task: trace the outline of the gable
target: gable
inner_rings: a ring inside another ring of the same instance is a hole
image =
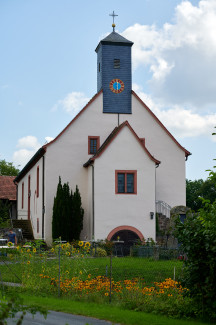
[[[92,157],[82,166],[87,167],[94,161],[94,160],[98,158],[104,153],[117,137],[120,137],[120,133],[121,133],[126,129],[128,130],[128,134],[127,139],[130,139],[131,136],[133,139],[144,152],[145,152],[149,159],[153,161],[156,165],[160,165],[160,161],[154,158],[150,153],[146,147],[144,142],[137,135],[128,122],[129,121],[125,121],[119,126],[114,129],[101,146],[98,150],[96,154]],[[125,139],[123,144],[122,145],[122,146],[127,147],[127,151],[131,154],[133,154],[133,147],[132,143],[130,149],[129,140]]]

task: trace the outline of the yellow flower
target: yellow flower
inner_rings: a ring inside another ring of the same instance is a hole
[[[79,274],[82,275],[82,271],[80,271]]]
[[[82,247],[84,243],[82,242],[84,241],[79,241],[78,244],[81,248]]]
[[[30,261],[28,261],[27,264],[30,264]]]
[[[92,245],[88,242],[86,242],[84,247],[87,248],[88,248]]]
[[[51,252],[54,252],[54,248],[51,248]]]
[[[33,250],[34,254],[36,252],[36,248],[34,248]]]
[[[27,251],[29,254],[30,250],[30,249],[28,249]]]
[[[106,296],[110,295],[106,292],[105,295]]]
[[[10,247],[14,245],[13,244],[12,242],[8,242],[8,246]]]
[[[67,252],[66,255],[69,256],[71,255],[70,252]]]

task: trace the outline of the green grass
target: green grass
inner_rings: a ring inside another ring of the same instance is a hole
[[[150,258],[128,257],[121,258],[113,257],[112,260],[112,276],[115,281],[137,277],[143,278],[147,285],[155,281],[161,281],[169,277],[174,278],[174,269],[175,267],[176,280],[180,276],[182,268],[182,262],[177,260],[167,260],[169,261],[159,260],[156,261]],[[110,257],[98,258],[85,258],[76,259],[70,258],[63,258],[61,261],[61,269],[62,273],[67,270],[71,277],[79,275],[80,276],[79,272],[82,271],[82,278],[84,279],[90,273],[92,277],[100,275],[105,276],[110,276]],[[19,256],[13,258],[8,265],[2,264],[0,266],[0,273],[3,281],[10,282],[21,282],[18,278],[22,279],[24,268],[27,268],[27,260],[22,264]],[[32,274],[38,274],[42,273],[42,265],[45,265],[47,274],[53,277],[58,277],[58,259],[47,260],[45,264],[43,259],[36,260],[32,259],[31,262],[31,266],[33,270]]]
[[[126,310],[110,305],[99,304],[80,302],[70,300],[61,298],[62,299],[43,297],[29,295],[23,294],[21,296],[24,300],[24,304],[28,305],[32,304],[36,306],[46,306],[47,309],[80,315],[82,315],[108,320],[112,322],[118,323],[126,325],[196,325],[211,324],[198,321],[188,320],[180,320],[172,319],[162,316],[140,312]]]

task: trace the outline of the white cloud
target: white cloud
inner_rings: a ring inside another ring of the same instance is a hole
[[[22,169],[32,157],[35,153],[37,151],[32,150],[22,149],[19,150],[14,152],[13,157],[13,161],[16,166],[20,166],[20,169]]]
[[[38,140],[35,136],[28,136],[18,139],[17,146],[18,150],[14,152],[13,157],[13,161],[16,166],[20,166],[20,168],[23,168],[33,156],[41,146],[41,145]],[[51,137],[45,137],[46,143],[54,139]]]
[[[151,96],[144,93],[139,85],[135,84],[134,83],[133,88],[139,96],[154,113],[170,132],[175,136],[179,138],[194,137],[201,136],[205,136],[209,137],[212,141],[216,141],[216,137],[212,137],[212,133],[216,124],[216,113],[204,115],[201,115],[191,109],[187,109],[183,107],[176,105],[166,108],[159,102],[154,101]]]
[[[41,145],[40,144],[35,136],[28,136],[21,138],[18,140],[17,147],[20,148],[29,148],[34,150],[38,150],[39,149]]]
[[[183,105],[187,104],[198,109],[209,108],[216,100],[216,63],[215,59],[216,53],[216,0],[201,0],[196,7],[189,1],[183,1],[176,7],[175,12],[174,23],[165,23],[162,28],[158,28],[154,25],[150,26],[136,24],[128,28],[123,32],[123,36],[134,42],[133,51],[133,65],[135,69],[141,65],[145,65],[152,74],[150,84],[153,95],[162,98],[166,103]]]
[[[54,111],[58,109],[60,107],[68,113],[73,116],[77,114],[87,103],[90,99],[91,98],[86,97],[84,93],[80,92],[72,92],[68,94],[67,95],[63,100],[59,100],[53,107],[52,110]]]
[[[48,144],[50,142],[55,138],[51,137],[47,136],[49,137],[45,137],[45,139]]]

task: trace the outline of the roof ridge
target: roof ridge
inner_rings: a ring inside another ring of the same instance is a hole
[[[185,153],[186,158],[190,155],[192,154],[180,144],[175,138],[168,130],[164,125],[152,111],[142,100],[135,92],[135,91],[132,90],[131,92],[145,108],[153,117],[156,121],[164,130],[171,138]]]
[[[127,120],[123,122],[118,126],[113,129],[113,130],[105,140],[103,143],[94,155],[84,164],[83,165],[84,167],[88,167],[93,161],[101,155],[106,148],[111,142],[114,137],[119,133],[124,126],[128,126],[130,130],[135,136],[140,144],[152,160],[158,165],[160,164],[160,161],[153,157],[150,153],[146,147],[142,142],[136,133],[133,129],[128,121]]]

